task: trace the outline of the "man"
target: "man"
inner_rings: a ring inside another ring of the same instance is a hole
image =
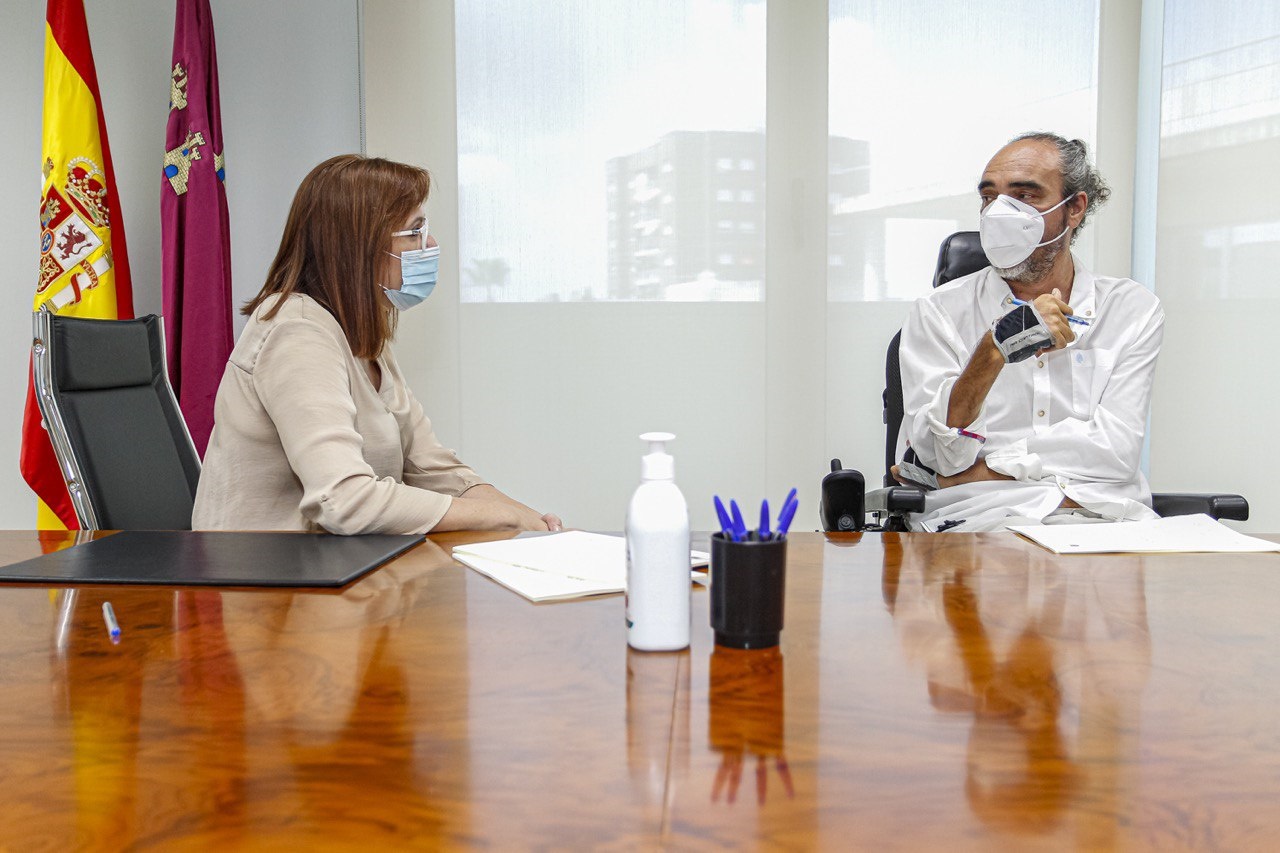
[[[1089,162],[1085,143],[1048,133],[1028,133],[1015,139],[991,158],[980,180],[982,245],[992,266],[939,287],[914,305],[901,336],[901,366],[905,414],[899,439],[898,458],[936,472],[938,489],[927,494],[926,511],[911,518],[912,529],[973,531],[997,529],[1015,523],[1146,519],[1154,517],[1149,488],[1139,466],[1155,366],[1165,317],[1156,296],[1132,280],[1092,275],[1069,250],[1089,215],[1110,196],[1108,187]],[[919,473],[905,464],[894,472],[902,480]]]

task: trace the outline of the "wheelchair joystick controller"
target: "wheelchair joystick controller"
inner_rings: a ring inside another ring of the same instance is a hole
[[[863,529],[865,518],[865,481],[862,473],[856,470],[843,468],[839,458],[831,460],[831,472],[824,477],[821,486],[821,498],[820,513],[826,531],[859,531]]]

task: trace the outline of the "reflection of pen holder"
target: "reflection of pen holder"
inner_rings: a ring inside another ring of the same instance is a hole
[[[756,649],[777,646],[783,625],[785,581],[786,539],[732,541],[721,532],[711,535],[710,596],[710,620],[717,644],[740,649]]]
[[[754,756],[757,801],[762,806],[766,803],[769,771],[767,759],[771,759],[787,799],[795,798],[794,786],[784,752],[785,746],[783,655],[778,647],[751,651],[716,646],[710,657],[708,692],[709,705],[708,736],[709,746],[721,755],[721,764],[712,788],[711,802],[717,802],[723,792],[728,805],[734,803],[745,764]]]
[[[709,658],[709,711],[708,736],[711,747],[723,751],[742,751],[744,747],[754,754],[773,756],[784,753],[784,673],[782,652],[776,647],[756,654],[717,646]]]

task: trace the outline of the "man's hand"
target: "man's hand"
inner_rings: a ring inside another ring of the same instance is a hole
[[[989,480],[1012,480],[1012,477],[994,472],[988,468],[985,460],[979,459],[975,464],[966,470],[950,476],[936,475],[939,489],[970,482]],[[904,478],[900,474],[898,465],[893,465],[890,470],[891,476],[901,484],[905,486],[918,486],[919,484]]]
[[[1033,303],[1042,323],[1053,336],[1055,345],[1038,350],[1037,357],[1051,351],[1065,348],[1076,336],[1066,317],[1072,313],[1069,305],[1062,299],[1060,290],[1056,288],[1051,293],[1038,296]]]
[[[989,469],[984,459],[979,459],[975,464],[966,470],[950,476],[937,475],[939,488],[943,488],[973,482],[995,480],[1013,480],[1010,476],[995,472]]]

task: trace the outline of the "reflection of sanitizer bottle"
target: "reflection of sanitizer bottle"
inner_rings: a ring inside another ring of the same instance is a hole
[[[650,444],[649,451],[642,459],[642,481],[631,499],[626,521],[627,575],[626,616],[629,645],[635,649],[649,651],[686,649],[690,641],[690,538],[687,503],[675,484],[673,458],[666,453],[665,444],[676,436],[669,433],[646,433],[639,437]]]

